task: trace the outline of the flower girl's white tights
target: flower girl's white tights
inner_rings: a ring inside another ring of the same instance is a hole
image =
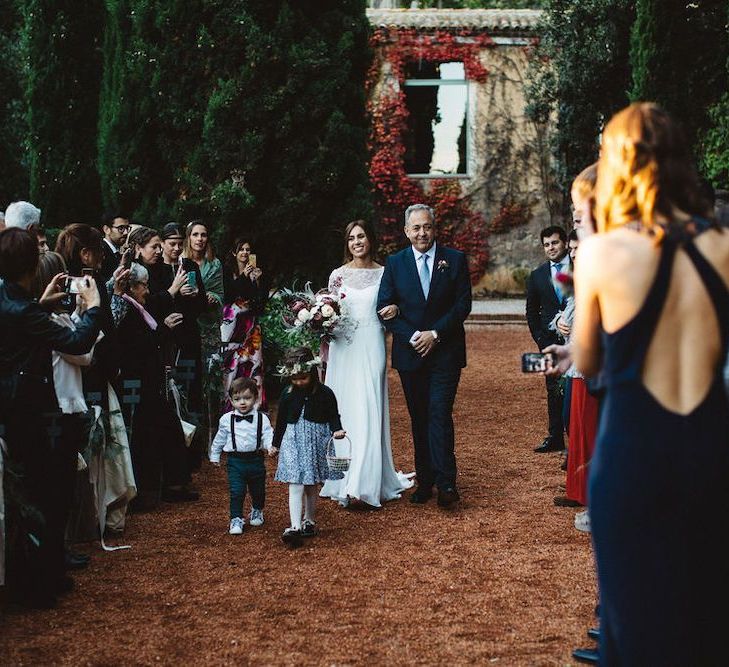
[[[289,506],[291,527],[297,530],[301,530],[302,516],[302,509],[305,520],[315,523],[316,509],[316,505],[318,494],[318,490],[317,485],[289,484]]]

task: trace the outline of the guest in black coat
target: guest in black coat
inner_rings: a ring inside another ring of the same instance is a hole
[[[207,297],[198,265],[190,259],[181,257],[184,235],[180,226],[176,223],[169,223],[162,229],[162,260],[148,267],[150,274],[150,294],[168,293],[180,271],[185,275],[185,281],[167,304],[170,311],[181,314],[183,320],[172,330],[174,346],[171,357],[166,357],[169,365],[177,366],[178,359],[194,362],[192,379],[186,383],[188,392],[187,401],[188,410],[198,414],[202,414],[202,355],[200,331],[197,317],[208,309]],[[168,316],[168,311],[155,314],[159,318]]]
[[[540,237],[547,260],[531,273],[527,284],[526,317],[531,334],[540,351],[550,345],[563,342],[558,333],[549,327],[557,313],[563,309],[565,304],[565,296],[556,280],[557,274],[568,269],[570,265],[567,253],[567,235],[565,230],[558,226],[550,226],[540,231]],[[535,452],[541,453],[564,450],[564,428],[562,414],[563,400],[558,379],[554,377],[546,377],[549,426],[549,434],[539,446],[535,448]]]
[[[126,243],[128,234],[130,229],[130,222],[127,216],[121,213],[112,211],[107,211],[102,215],[101,224],[104,235],[103,252],[103,258],[99,271],[102,279],[106,282],[111,278],[114,272],[119,266],[122,256],[122,250]]]
[[[70,589],[72,581],[64,576],[63,540],[53,539],[64,531],[56,512],[59,494],[63,494],[62,481],[56,473],[58,463],[54,441],[58,436],[52,420],[50,431],[42,416],[59,412],[53,385],[52,350],[72,354],[85,354],[91,349],[98,335],[100,322],[100,297],[94,280],[89,278],[78,283],[78,296],[87,306],[75,330],[56,324],[45,309],[54,307],[63,296],[64,275],[60,274],[54,278],[39,301],[32,300],[30,293],[38,262],[37,240],[26,231],[14,228],[0,232],[0,376],[0,420],[9,449],[7,462],[17,493],[39,512],[30,529],[26,518],[21,517],[17,507],[9,507],[9,534],[20,532],[20,538],[9,554],[8,578],[20,600],[30,606],[51,607],[55,605],[57,595]]]
[[[171,502],[197,500],[198,494],[187,489],[190,477],[183,431],[178,417],[171,402],[167,397],[166,369],[161,354],[165,337],[171,336],[171,331],[180,321],[177,314],[168,315],[162,324],[158,323],[145,308],[149,289],[149,273],[141,264],[133,263],[129,274],[126,292],[122,298],[126,307],[118,325],[119,338],[121,346],[121,381],[140,381],[139,402],[135,405],[131,425],[131,454],[140,500],[135,503],[138,509],[154,505],[161,488],[161,499]]]

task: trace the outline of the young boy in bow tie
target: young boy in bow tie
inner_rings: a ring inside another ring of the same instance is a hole
[[[258,387],[255,381],[249,378],[238,378],[232,382],[229,392],[233,410],[222,415],[219,422],[219,427],[211,446],[210,461],[216,466],[220,466],[221,451],[226,453],[230,498],[230,521],[229,534],[234,535],[241,534],[245,525],[243,514],[243,505],[247,488],[250,494],[252,507],[249,519],[250,526],[260,526],[264,523],[263,511],[265,496],[266,469],[264,462],[264,449],[272,456],[273,429],[267,416],[255,408],[258,397]]]

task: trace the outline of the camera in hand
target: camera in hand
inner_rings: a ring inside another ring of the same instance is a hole
[[[79,293],[79,287],[83,284],[82,281],[85,281],[88,286],[88,279],[86,276],[82,277],[78,277],[68,276],[65,283],[64,287],[64,291],[68,294],[74,294],[74,295]]]
[[[522,354],[522,358],[521,360],[523,373],[542,373],[549,369],[553,368],[556,364],[556,359],[552,353],[531,352]]]

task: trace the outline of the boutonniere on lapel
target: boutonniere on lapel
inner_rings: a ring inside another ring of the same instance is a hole
[[[449,268],[449,264],[446,259],[442,259],[438,262],[437,266],[437,270],[440,272],[447,270]]]

